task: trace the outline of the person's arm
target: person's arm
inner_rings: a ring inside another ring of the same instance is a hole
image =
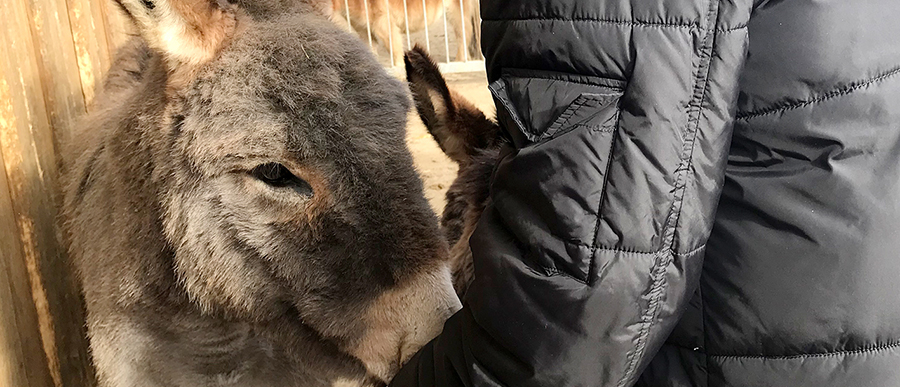
[[[751,2],[682,1],[670,2],[609,0],[588,2],[511,0],[482,3],[484,53],[501,125],[513,140],[514,149],[502,159],[493,177],[490,205],[470,241],[476,272],[462,309],[446,323],[443,333],[419,352],[392,381],[391,386],[631,386],[671,331],[696,287],[721,187],[730,140],[737,84],[746,49]]]

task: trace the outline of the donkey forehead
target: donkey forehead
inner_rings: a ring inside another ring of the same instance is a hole
[[[215,160],[237,155],[303,159],[346,156],[369,152],[390,152],[402,145],[409,103],[401,83],[387,75],[356,38],[332,29],[330,24],[319,29],[308,26],[285,30],[285,25],[278,25],[243,34],[202,72],[187,95],[183,130],[192,132],[191,151],[198,159]]]
[[[192,151],[199,157],[210,159],[236,155],[300,159],[329,158],[348,156],[359,156],[369,153],[392,153],[402,149],[406,116],[403,104],[396,103],[357,104],[351,101],[308,101],[298,98],[287,101],[272,95],[243,99],[235,95],[228,107],[199,106],[193,108],[184,116],[181,128]],[[294,108],[286,106],[294,103]]]

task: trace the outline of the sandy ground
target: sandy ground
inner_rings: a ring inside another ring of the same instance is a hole
[[[440,214],[444,206],[445,200],[445,192],[456,176],[457,166],[441,150],[426,129],[415,111],[410,112],[407,137],[407,143],[413,155],[416,166],[423,180],[426,196],[436,213]],[[490,93],[487,88],[487,82],[484,72],[480,73],[465,73],[447,74],[448,86],[467,98],[490,117],[494,116],[495,109]]]

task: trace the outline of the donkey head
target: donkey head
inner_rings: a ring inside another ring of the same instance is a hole
[[[441,222],[445,237],[451,247],[450,256],[454,285],[461,299],[464,295],[473,276],[472,258],[468,243],[476,224],[489,200],[489,183],[492,172],[500,156],[500,150],[505,141],[497,124],[488,118],[466,99],[449,89],[436,64],[421,47],[417,46],[405,54],[406,73],[416,109],[426,128],[441,148],[459,167],[457,176],[446,194],[447,202],[441,218]]]
[[[371,374],[386,382],[406,358],[440,331],[443,321],[460,306],[450,286],[446,247],[424,195],[404,138],[409,103],[403,85],[389,76],[359,41],[336,27],[314,7],[303,3],[268,7],[260,1],[190,0],[117,0],[135,22],[148,46],[150,59],[140,84],[136,124],[151,159],[139,162],[149,168],[158,197],[164,236],[173,253],[171,266],[189,299],[206,313],[259,322],[292,316],[345,352],[361,360]]]

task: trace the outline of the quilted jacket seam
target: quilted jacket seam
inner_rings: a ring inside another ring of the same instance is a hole
[[[707,351],[709,347],[709,335],[707,327],[708,314],[707,311],[707,300],[706,300],[702,282],[703,280],[701,275],[700,283],[697,288],[700,296],[700,314],[701,318],[702,340],[703,367],[702,371],[704,376],[705,383],[703,387],[710,387],[710,370],[709,366],[711,357]]]
[[[747,23],[743,23],[736,26],[730,27],[717,28],[715,31],[718,33],[729,33],[749,28]]]
[[[670,251],[666,249],[654,251],[643,251],[624,248],[620,248],[597,246],[595,250],[598,252],[610,252],[643,255],[654,255]],[[684,257],[693,255],[705,248],[707,244],[704,244],[687,252],[675,253],[674,256],[680,257]],[[584,247],[591,248],[591,246],[584,243],[577,243],[576,245]]]
[[[607,100],[620,98],[619,94],[612,98],[606,94],[583,94],[578,97],[557,117],[552,122],[541,134],[537,136],[536,142],[552,139],[576,129],[583,128],[596,132],[608,132],[615,129],[604,131],[602,125],[572,124],[569,123],[572,117],[582,108],[586,106],[591,102],[603,102]],[[613,106],[616,108],[616,122],[618,122],[619,110],[617,106]],[[606,103],[603,108],[611,107],[611,103]]]
[[[677,23],[655,22],[632,19],[608,19],[600,18],[578,17],[531,16],[533,17],[503,18],[505,19],[482,19],[483,22],[497,23],[508,22],[550,21],[586,23],[639,27],[673,28],[694,30],[700,28],[699,24],[695,22],[691,23]],[[718,33],[726,33],[746,29],[748,25],[744,23],[736,26],[715,28],[714,31]]]
[[[590,252],[588,268],[588,276],[587,278],[588,284],[593,284],[596,271],[595,267],[596,261],[596,253],[598,248],[597,237],[602,217],[603,204],[608,190],[609,174],[612,163],[612,157],[615,151],[618,129],[620,125],[621,114],[618,108],[616,110],[616,123],[612,135],[610,149],[607,155],[607,162],[603,177],[603,181],[601,189],[601,196],[597,205],[595,225],[593,229],[593,237],[592,244],[590,248]]]
[[[604,24],[619,25],[635,27],[649,27],[672,28],[697,29],[700,26],[696,23],[675,23],[657,22],[643,21],[639,20],[594,18],[586,17],[565,17],[543,16],[535,16],[533,17],[505,18],[503,19],[482,19],[483,22],[509,22],[532,21],[552,21],[575,22],[583,22],[597,24]]]
[[[891,350],[900,348],[900,341],[853,350],[838,351],[821,353],[802,354],[785,356],[744,355],[719,355],[709,354],[708,357],[718,359],[754,359],[777,360],[791,360],[796,359],[819,358],[851,355],[866,354]]]
[[[659,254],[659,253],[670,250],[666,249],[653,251],[645,251],[633,249],[604,246],[601,245],[596,247],[596,251],[616,252],[632,254],[649,255]],[[704,244],[687,252],[677,253],[673,254],[678,257],[692,256],[707,246]],[[593,246],[583,242],[566,242],[576,246],[588,248],[592,248]]]
[[[781,104],[774,106],[746,112],[738,112],[735,119],[745,121],[763,116],[780,113],[820,103],[834,98],[850,94],[858,90],[883,81],[900,74],[900,65],[881,73],[873,77],[852,82],[845,86],[837,88],[816,97],[788,104]]]
[[[529,270],[536,274],[543,275],[548,277],[559,276],[565,277],[571,279],[587,286],[592,284],[590,281],[591,276],[587,277],[587,280],[580,279],[564,270],[544,265],[537,264],[535,268],[528,265]],[[631,255],[659,255],[672,252],[668,249],[651,252],[638,251],[625,249],[597,247],[592,249],[590,257],[591,261],[591,265],[589,268],[589,273],[594,274],[594,264],[597,252],[606,252],[621,253]],[[707,246],[704,244],[685,253],[675,253],[674,256],[681,257],[685,257],[693,255],[703,250]],[[574,245],[586,248],[593,248],[583,243],[571,243]]]
[[[507,68],[502,71],[501,77],[517,78],[538,79],[564,82],[602,88],[607,88],[615,92],[621,93],[624,91],[625,81],[619,79],[602,77],[591,75],[583,77],[573,77],[568,73],[555,72],[540,70],[535,70],[520,68],[511,69]],[[587,77],[598,80],[595,82],[591,82],[583,79]]]
[[[535,270],[534,272],[541,275],[548,277],[552,277],[559,276],[568,278],[577,282],[584,285],[587,285],[586,281],[582,279],[578,278],[571,274],[565,271],[556,268],[548,267],[541,265],[542,273]]]
[[[506,85],[505,81],[501,79],[496,88],[497,97],[496,98],[506,109],[509,113],[510,117],[519,128],[519,129],[526,137],[530,136],[529,141],[533,141],[535,135],[525,126],[511,102],[506,98],[500,96],[500,92],[505,90],[507,86]]]
[[[647,308],[641,315],[641,327],[634,350],[628,354],[628,361],[625,371],[617,384],[618,387],[624,387],[633,376],[637,369],[637,363],[643,354],[649,334],[653,325],[654,317],[658,312],[660,302],[665,284],[665,269],[670,263],[674,253],[675,235],[679,221],[681,208],[679,202],[683,204],[688,168],[693,152],[696,133],[699,129],[703,101],[706,97],[709,84],[709,78],[715,44],[716,27],[718,23],[719,9],[719,0],[710,0],[707,18],[707,25],[704,29],[704,40],[700,53],[701,57],[695,75],[698,86],[702,82],[702,87],[692,99],[695,103],[688,112],[690,114],[696,112],[696,117],[690,117],[687,128],[694,132],[690,139],[684,139],[687,147],[681,157],[674,187],[675,196],[669,211],[671,219],[666,221],[665,234],[672,233],[671,240],[667,234],[665,240],[664,253],[659,254],[650,273],[652,283],[649,294],[649,300]]]

